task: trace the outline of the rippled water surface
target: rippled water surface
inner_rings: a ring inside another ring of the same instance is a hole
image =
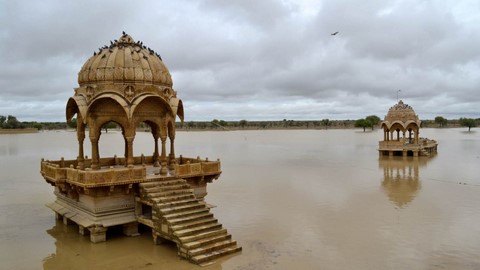
[[[480,131],[467,132],[463,129],[423,129],[420,135],[439,141],[439,153],[431,158],[408,159],[396,158],[379,159],[377,149],[378,141],[383,136],[381,131],[363,132],[355,130],[190,132],[178,132],[175,141],[177,154],[221,159],[223,172],[220,178],[208,186],[207,202],[218,206],[212,210],[216,216],[243,248],[244,252],[218,260],[216,264],[202,269],[480,269]],[[75,132],[60,131],[34,134],[0,135],[0,269],[200,269],[177,256],[175,244],[154,245],[147,230],[138,237],[125,237],[113,230],[107,236],[108,242],[91,244],[88,237],[79,235],[77,226],[56,223],[53,212],[44,205],[54,200],[53,188],[43,180],[39,172],[40,159],[75,158],[78,150]],[[122,155],[123,151],[122,133],[113,131],[102,135],[100,142],[100,156]],[[138,133],[134,143],[136,155],[153,153],[153,142],[149,133]],[[89,153],[90,149],[86,140],[84,153]]]

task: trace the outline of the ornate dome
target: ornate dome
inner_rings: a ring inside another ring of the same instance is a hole
[[[417,122],[419,120],[418,117],[412,107],[407,104],[404,104],[402,100],[400,100],[397,104],[391,107],[385,117],[385,121],[392,123],[395,121],[400,121],[404,122],[411,121]]]
[[[83,66],[78,75],[78,82],[81,87],[90,84],[115,83],[125,83],[152,85],[156,85],[172,87],[172,81],[171,76],[167,68],[164,64],[159,54],[155,53],[152,49],[148,48],[139,41],[135,42],[133,38],[124,32],[118,40],[110,41],[110,45],[101,47],[98,52],[94,52],[93,56],[89,58]]]

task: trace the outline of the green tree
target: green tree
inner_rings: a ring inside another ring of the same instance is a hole
[[[77,128],[77,118],[72,118],[71,120],[67,122],[68,127],[75,129]]]
[[[111,121],[107,123],[102,126],[102,128],[106,131],[104,132],[108,133],[108,129],[113,129],[117,127],[117,124],[114,122]]]
[[[7,117],[3,116],[5,115],[0,115],[0,128],[3,128],[6,121]]]
[[[477,123],[475,119],[469,118],[460,118],[459,121],[460,125],[464,127],[468,127],[468,131],[470,132],[471,128],[477,126]]]
[[[445,118],[441,116],[436,116],[438,117],[435,117],[434,121],[437,125],[438,123],[440,127],[444,127],[447,126],[447,119],[445,119]]]
[[[371,122],[367,121],[369,120],[363,119],[359,119],[355,121],[355,127],[359,127],[363,128],[364,133],[365,132],[366,128],[371,126]]]
[[[373,131],[374,127],[374,126],[378,125],[381,121],[381,120],[378,116],[374,115],[370,115],[365,118],[365,120],[369,121],[371,125],[371,128]]]
[[[247,124],[248,123],[247,120],[240,120],[239,123],[239,124],[243,129]]]
[[[332,122],[328,119],[322,119],[321,122],[322,125],[325,126],[325,129],[329,129],[327,128],[332,125]]]
[[[11,115],[8,115],[8,116],[5,123],[3,124],[3,128],[7,128],[12,129],[21,128],[22,126],[22,124],[18,121],[16,117]]]
[[[224,127],[227,127],[228,126],[228,122],[224,121],[225,120],[220,120],[219,122],[219,126],[220,125]]]

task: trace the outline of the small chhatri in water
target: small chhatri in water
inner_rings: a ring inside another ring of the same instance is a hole
[[[73,160],[41,160],[41,173],[47,182],[55,187],[56,201],[48,205],[65,224],[76,223],[81,234],[89,234],[92,242],[106,241],[106,230],[113,226],[123,226],[124,235],[138,235],[138,223],[151,227],[154,242],[159,243],[166,239],[175,242],[180,256],[198,264],[210,263],[214,258],[242,250],[213,215],[204,200],[207,185],[221,175],[220,161],[196,158],[176,157],[174,149],[175,121],[177,116],[183,121],[183,105],[173,88],[171,76],[160,55],[125,33],[120,38],[101,48],[84,64],[78,75],[79,86],[67,103],[66,116],[68,122],[76,115],[77,121],[78,157]],[[122,130],[124,145],[118,147],[125,153],[123,157],[101,157],[99,148],[102,126],[114,121]],[[144,123],[150,127],[154,147],[150,155],[133,156],[134,143],[139,123]],[[84,141],[87,134],[91,144],[91,159],[84,155]],[[171,143],[167,155],[167,138]]]
[[[383,141],[379,141],[379,152],[380,156],[412,156],[416,157],[421,156],[430,156],[436,153],[438,143],[434,140],[419,137],[420,126],[421,122],[412,107],[404,103],[401,99],[397,104],[390,108],[384,120],[381,124],[384,136]]]

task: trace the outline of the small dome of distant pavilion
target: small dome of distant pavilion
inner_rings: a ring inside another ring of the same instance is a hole
[[[135,42],[130,35],[124,33],[118,40],[110,41],[110,44],[100,47],[98,51],[94,52],[94,55],[87,60],[78,74],[78,81],[79,85],[107,83],[118,82],[122,83],[147,84],[158,85],[172,87],[172,80],[169,71],[163,62],[160,55],[144,45],[139,41]]]
[[[417,122],[419,120],[418,117],[412,107],[400,100],[399,102],[390,108],[386,116],[385,117],[385,121],[392,123],[395,121],[400,121],[404,122],[411,121]]]

